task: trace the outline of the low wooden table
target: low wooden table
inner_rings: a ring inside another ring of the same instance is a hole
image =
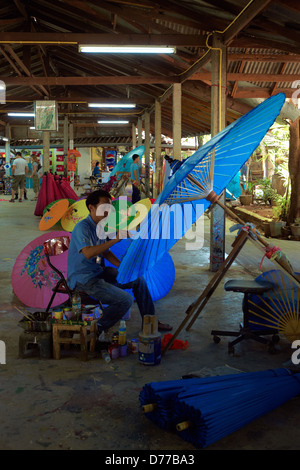
[[[94,321],[89,322],[73,324],[66,323],[53,323],[53,355],[54,359],[60,359],[61,355],[60,352],[62,343],[65,346],[72,344],[80,344],[81,348],[81,361],[88,361],[88,352],[94,352],[97,336],[97,320],[92,320]],[[73,338],[73,335],[77,333],[81,336],[78,338]],[[67,334],[61,337],[61,333]]]

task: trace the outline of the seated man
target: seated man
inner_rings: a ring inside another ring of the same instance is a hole
[[[68,283],[71,289],[77,288],[107,306],[103,310],[103,314],[98,323],[99,333],[105,332],[118,322],[126,314],[133,302],[133,297],[123,289],[132,289],[141,315],[155,315],[155,310],[152,298],[147,286],[145,279],[141,277],[134,281],[125,285],[116,284],[117,268],[104,267],[96,260],[103,257],[116,267],[120,266],[120,260],[109,250],[113,245],[119,242],[124,234],[118,232],[115,238],[107,241],[103,227],[99,222],[107,217],[109,207],[111,203],[111,197],[109,193],[103,190],[96,190],[86,198],[86,205],[90,213],[87,217],[76,224],[72,232],[68,258]],[[173,327],[159,322],[157,327],[161,331],[170,331]]]

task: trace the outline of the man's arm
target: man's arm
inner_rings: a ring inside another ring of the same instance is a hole
[[[12,167],[12,176],[14,176],[15,170],[15,165],[12,165],[11,169]]]
[[[138,187],[140,184],[140,183],[138,179],[137,172],[137,170],[134,170],[135,181],[134,184],[136,184]]]
[[[84,247],[81,251],[86,258],[89,259],[102,255],[105,256],[105,252],[107,251],[114,245],[123,239],[122,233],[118,232],[116,238],[110,240],[103,243],[99,245],[93,246],[88,246]]]
[[[103,255],[103,256],[106,260],[112,264],[118,268],[121,262],[110,250],[107,250]]]

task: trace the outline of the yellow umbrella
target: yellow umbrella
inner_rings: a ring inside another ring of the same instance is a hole
[[[84,219],[89,215],[89,211],[87,207],[86,206],[86,201],[87,200],[84,199],[77,201],[69,207],[69,208],[65,213],[61,220],[61,224],[64,230],[70,232],[72,232],[76,224],[80,221]]]
[[[128,230],[132,230],[134,229],[144,220],[151,208],[151,200],[148,198],[146,198],[141,200],[134,204],[133,205],[129,210],[130,213],[135,214],[135,216],[128,226]]]
[[[67,199],[61,199],[55,203],[50,207],[46,210],[39,224],[39,230],[44,231],[45,231],[53,227],[64,215],[68,209],[69,205],[69,200]]]

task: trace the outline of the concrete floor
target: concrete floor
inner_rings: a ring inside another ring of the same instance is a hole
[[[250,341],[239,344],[233,356],[228,354],[226,337],[218,344],[214,344],[210,333],[213,328],[237,329],[241,318],[242,294],[226,293],[223,288],[224,282],[231,278],[252,278],[259,274],[259,265],[262,254],[252,243],[248,242],[197,320],[188,332],[184,329],[177,338],[190,342],[187,350],[169,350],[163,357],[161,364],[157,366],[145,366],[139,363],[137,354],[115,360],[108,364],[98,357],[92,355],[87,363],[81,362],[76,351],[58,360],[42,360],[37,357],[18,359],[18,340],[22,331],[17,324],[21,317],[14,305],[23,306],[12,292],[10,277],[16,257],[29,242],[41,234],[38,228],[39,218],[34,216],[35,203],[30,201],[12,204],[0,200],[0,231],[1,235],[0,254],[0,339],[6,343],[7,353],[6,364],[0,365],[1,450],[65,450],[69,449],[118,451],[122,450],[175,451],[196,451],[195,447],[175,434],[161,430],[142,414],[139,405],[139,393],[146,383],[178,379],[187,374],[196,371],[203,375],[218,375],[238,370],[248,372],[282,367],[285,362],[291,358],[291,344],[282,336],[276,354],[270,354],[265,346]],[[187,308],[201,293],[213,275],[209,270],[209,220],[205,216],[205,247],[196,251],[186,251],[184,239],[175,245],[171,252],[176,268],[176,279],[173,287],[167,296],[156,302],[156,310],[160,320],[171,323],[176,330],[185,317]],[[274,411],[254,421],[238,431],[211,445],[207,450],[300,449],[300,433],[298,424],[300,419],[299,398],[295,398]],[[300,270],[300,257],[299,242],[285,241],[275,241],[293,262],[294,270]],[[136,337],[140,329],[140,319],[135,303],[127,326],[128,338]],[[226,250],[228,254],[235,236],[227,231]],[[274,265],[269,261],[264,261],[263,270],[274,269]],[[227,229],[233,223],[226,221]],[[0,196],[8,201],[9,196]]]

